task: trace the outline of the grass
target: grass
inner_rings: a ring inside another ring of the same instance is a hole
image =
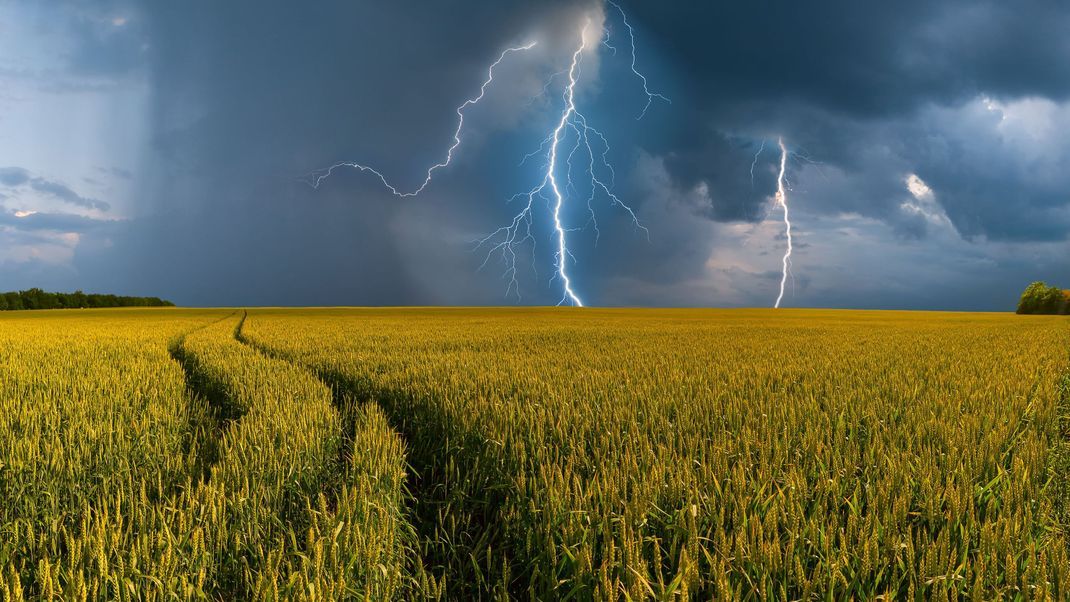
[[[70,599],[813,599],[1066,599],[1070,594],[1066,506],[1070,330],[1060,317],[908,312],[717,310],[412,309],[188,310],[12,312],[0,320],[0,596]]]

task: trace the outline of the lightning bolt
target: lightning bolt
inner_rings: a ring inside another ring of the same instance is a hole
[[[510,281],[507,291],[516,290],[519,299],[515,247],[518,243],[534,239],[531,232],[533,206],[537,197],[543,197],[548,187],[552,196],[552,218],[556,241],[555,261],[556,275],[563,282],[563,295],[558,305],[568,302],[581,308],[584,304],[572,286],[572,281],[568,273],[568,258],[575,259],[567,247],[566,229],[562,223],[561,212],[565,199],[558,182],[556,171],[560,145],[566,126],[580,131],[573,118],[578,115],[575,100],[575,87],[577,82],[581,56],[586,46],[586,34],[591,20],[587,19],[582,29],[580,46],[573,52],[564,94],[565,107],[553,131],[543,142],[540,149],[550,143],[544,176],[540,183],[527,192],[513,197],[525,196],[528,202],[508,225],[492,233],[477,243],[478,248],[500,235],[504,236],[502,241],[492,246],[486,258],[496,251],[502,251],[509,263],[507,271]],[[584,132],[589,129],[581,115],[578,121]],[[575,151],[575,146],[569,154],[569,171],[571,171],[571,157]],[[571,187],[571,178],[569,174],[567,186]],[[525,160],[538,152],[527,155]]]
[[[489,67],[487,73],[487,77],[480,88],[478,95],[467,100],[455,109],[458,119],[457,125],[453,137],[453,143],[448,149],[444,160],[431,166],[427,170],[425,180],[416,189],[406,192],[402,192],[394,185],[389,182],[383,173],[373,167],[353,162],[340,162],[312,173],[309,184],[315,189],[338,168],[350,168],[374,174],[391,193],[399,198],[414,197],[421,193],[431,182],[435,171],[448,166],[452,160],[454,151],[461,145],[461,135],[464,125],[464,113],[467,108],[478,103],[484,98],[487,88],[493,81],[495,68],[511,53],[529,50],[535,46],[537,42],[531,42],[524,45],[505,49]]]
[[[639,120],[645,115],[655,98],[662,100],[671,105],[671,100],[662,94],[656,92],[652,92],[649,88],[647,78],[637,70],[636,63],[636,47],[634,30],[628,21],[626,14],[620,6],[612,0],[606,0],[606,2],[614,7],[621,15],[623,23],[629,32],[631,51],[631,70],[641,82],[645,93],[647,97],[647,101],[643,109],[636,119]]]
[[[573,177],[574,158],[586,159],[583,171],[589,191],[586,200],[588,218],[585,224],[593,227],[596,245],[600,235],[594,204],[598,196],[605,197],[610,203],[626,212],[637,230],[642,230],[649,240],[649,231],[641,224],[635,211],[613,191],[616,173],[607,158],[610,148],[606,135],[590,124],[589,118],[577,107],[575,90],[580,78],[584,51],[588,49],[588,32],[592,22],[587,18],[580,33],[580,44],[572,54],[563,95],[563,108],[554,128],[542,141],[538,149],[524,156],[521,164],[538,155],[544,156],[542,178],[533,188],[509,198],[509,203],[522,198],[525,203],[509,223],[476,242],[475,247],[488,249],[481,270],[493,256],[500,255],[506,266],[503,277],[508,279],[506,294],[515,293],[520,300],[517,260],[519,256],[518,247],[527,243],[532,245],[533,268],[536,238],[533,233],[534,212],[539,199],[546,202],[553,228],[555,279],[561,281],[563,290],[559,305],[584,306],[569,271],[569,263],[577,260],[568,247],[568,233],[580,229],[565,225],[565,213],[570,193],[579,192]],[[634,32],[620,6],[607,0],[621,15],[628,30],[631,44],[631,70],[642,82],[647,101],[639,117],[644,115],[655,98],[671,102],[665,95],[650,91],[646,77],[636,69]],[[596,42],[616,56],[616,47],[609,43],[609,31],[603,31]],[[551,79],[566,72],[557,72]]]
[[[542,141],[537,150],[523,157],[521,167],[530,158],[541,155],[543,160],[540,182],[527,191],[513,196],[509,200],[525,199],[523,206],[510,222],[474,243],[476,249],[487,250],[481,269],[494,257],[500,255],[506,266],[503,278],[509,279],[505,294],[515,293],[520,300],[518,270],[519,248],[530,242],[534,271],[536,239],[533,229],[537,201],[545,201],[552,222],[554,246],[553,260],[555,271],[551,281],[560,279],[563,291],[559,303],[582,307],[583,303],[574,285],[569,265],[577,260],[568,246],[568,233],[580,229],[565,225],[570,193],[580,192],[573,179],[574,160],[586,160],[582,169],[590,192],[586,200],[588,218],[584,227],[593,226],[596,245],[600,234],[594,204],[599,195],[627,213],[637,230],[642,230],[649,237],[649,231],[641,224],[635,211],[613,191],[616,174],[607,157],[611,149],[606,136],[590,124],[589,119],[577,108],[576,87],[580,81],[582,56],[589,46],[587,35],[592,22],[588,17],[580,33],[580,43],[571,56],[569,68],[552,74],[540,93],[528,101],[528,105],[551,88],[556,77],[568,74],[562,95],[564,104],[555,126]],[[415,189],[403,191],[389,181],[381,171],[367,165],[346,161],[312,172],[308,183],[316,189],[339,168],[350,168],[374,174],[386,189],[399,198],[416,197],[430,184],[436,171],[448,166],[461,142],[466,110],[481,101],[494,78],[495,69],[509,54],[531,49],[535,42],[505,49],[487,70],[487,76],[477,95],[457,107],[457,126],[444,160],[429,167],[423,182]],[[647,100],[637,119],[644,116],[655,99],[671,103],[670,99],[659,92],[651,91],[646,77],[637,69],[635,34],[622,8],[612,0],[607,0],[620,14],[629,34],[631,54],[630,64],[632,72],[641,82]],[[604,47],[615,56],[618,48],[610,42],[610,31],[604,30],[589,42],[592,46]]]
[[[763,139],[758,150],[755,154],[752,163],[750,167],[750,175],[752,190],[754,186],[754,171],[757,165],[760,156],[764,150],[766,141]]]
[[[553,219],[557,240],[556,261],[559,275],[563,283],[564,294],[559,304],[568,299],[576,306],[582,307],[583,303],[572,288],[572,284],[567,272],[567,258],[571,256],[566,244],[566,233],[561,221],[561,210],[564,200],[555,175],[557,164],[558,149],[562,132],[572,116],[577,114],[575,102],[575,88],[580,57],[586,45],[585,35],[591,22],[588,18],[581,32],[581,44],[573,54],[568,76],[569,80],[565,93],[566,107],[552,135],[549,161],[543,186],[549,183],[555,200],[553,211]],[[585,118],[581,122],[585,132],[587,128]],[[569,186],[572,179],[569,175]]]
[[[778,143],[781,153],[777,183],[776,204],[783,208],[783,218],[787,239],[787,248],[782,259],[782,276],[779,293],[773,308],[779,308],[784,294],[785,286],[789,273],[790,259],[793,248],[791,225],[789,214],[787,191],[785,180],[785,176],[788,152],[782,138],[778,138]]]

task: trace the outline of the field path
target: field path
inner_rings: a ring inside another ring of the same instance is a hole
[[[182,367],[190,394],[190,424],[191,436],[187,451],[195,450],[194,474],[202,484],[209,478],[212,466],[219,460],[219,448],[221,438],[229,421],[237,418],[237,415],[230,415],[226,410],[227,405],[220,391],[208,386],[194,371],[186,352],[184,345],[186,338],[193,333],[229,319],[236,315],[237,310],[219,318],[180,334],[169,343],[168,349],[172,358]]]
[[[514,598],[526,592],[530,574],[512,575],[511,567],[523,543],[504,531],[503,511],[507,500],[517,496],[513,479],[520,461],[478,433],[459,426],[458,416],[428,399],[413,403],[413,392],[406,388],[383,387],[367,376],[320,365],[287,350],[274,348],[238,329],[235,334],[238,340],[268,357],[289,362],[314,374],[332,390],[337,405],[360,404],[381,410],[392,428],[405,443],[408,474],[409,518],[419,540],[419,556],[423,566],[415,566],[416,580],[423,584],[422,596],[452,599],[485,599]]]
[[[322,533],[352,532],[351,552],[335,554],[351,564],[343,569],[353,573],[365,586],[363,592],[373,594],[372,599],[405,598],[442,598],[442,588],[439,581],[425,571],[419,552],[412,548],[417,536],[411,524],[408,509],[411,499],[405,485],[408,469],[403,438],[393,429],[377,404],[356,399],[341,388],[333,386],[307,367],[278,356],[249,342],[241,333],[249,314],[244,311],[234,330],[232,343],[266,364],[275,365],[277,374],[290,373],[289,378],[313,379],[329,400],[330,411],[339,417],[341,438],[335,442],[333,465],[337,473],[320,493],[337,526],[325,524]]]
[[[316,372],[331,388],[379,405],[408,444],[414,519],[431,572],[444,575],[448,599],[523,598],[549,599],[680,598],[749,599],[1007,597],[1034,585],[1039,598],[1063,599],[1070,570],[1065,542],[1065,478],[1068,462],[1049,464],[1054,443],[1068,441],[1056,421],[1057,380],[1065,367],[1066,323],[986,314],[738,310],[636,310],[568,312],[542,309],[328,308],[317,310],[254,309],[240,336],[248,344]]]
[[[338,451],[338,464],[344,464],[353,456],[354,440],[352,435],[354,428],[354,414],[348,409],[354,404],[353,400],[340,389],[323,380],[319,375],[303,366],[272,354],[266,350],[250,343],[242,334],[242,329],[248,317],[248,311],[242,309],[242,314],[234,331],[234,339],[251,350],[273,361],[280,361],[285,362],[297,369],[308,373],[322,382],[324,386],[330,390],[333,405],[343,419],[343,436]]]

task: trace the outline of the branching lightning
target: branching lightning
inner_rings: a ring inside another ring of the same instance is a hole
[[[631,48],[631,71],[638,77],[642,83],[643,89],[647,97],[647,101],[643,109],[636,119],[639,120],[644,116],[655,98],[657,98],[671,104],[671,100],[662,94],[650,90],[645,76],[636,69],[636,50],[634,30],[628,22],[626,14],[620,6],[612,0],[606,0],[608,4],[612,5],[621,15],[623,22],[629,33]]]
[[[312,173],[310,183],[315,189],[338,168],[351,168],[374,174],[393,195],[402,198],[417,196],[429,185],[433,177],[434,172],[449,165],[452,160],[454,151],[461,145],[461,135],[464,125],[464,113],[467,108],[478,103],[484,98],[487,88],[493,81],[495,68],[511,53],[529,50],[535,46],[537,42],[531,42],[522,46],[506,48],[500,55],[488,68],[487,77],[480,88],[478,95],[465,101],[456,110],[458,121],[453,137],[453,143],[448,149],[444,160],[433,165],[427,170],[425,180],[415,189],[407,192],[403,192],[389,182],[383,173],[376,169],[369,166],[353,162],[340,162]]]
[[[608,159],[610,148],[607,138],[578,108],[576,90],[581,78],[581,66],[584,54],[604,48],[616,57],[618,47],[611,43],[609,30],[605,29],[589,37],[591,21],[588,17],[580,32],[580,44],[572,53],[568,69],[555,72],[543,86],[542,93],[532,98],[527,104],[550,91],[556,78],[568,75],[561,94],[563,106],[552,130],[544,137],[536,150],[522,158],[520,165],[535,157],[542,157],[539,180],[535,186],[510,198],[510,202],[522,200],[524,204],[510,222],[474,243],[476,248],[487,252],[480,269],[494,257],[500,257],[506,267],[502,278],[509,279],[505,295],[515,294],[519,301],[518,260],[530,242],[533,271],[535,267],[535,212],[540,201],[545,202],[552,228],[554,275],[550,281],[559,280],[563,289],[559,304],[584,306],[569,268],[577,261],[568,244],[569,233],[591,226],[594,232],[596,245],[600,234],[595,209],[596,199],[603,198],[626,212],[637,230],[642,230],[649,237],[649,232],[640,222],[635,211],[614,192],[616,174]],[[457,126],[444,159],[427,169],[425,180],[416,188],[404,191],[391,183],[381,171],[367,165],[353,162],[340,162],[310,174],[309,184],[316,189],[339,168],[350,168],[374,174],[388,191],[399,198],[416,197],[429,186],[436,171],[448,166],[461,142],[466,110],[481,101],[494,78],[495,69],[509,54],[534,48],[535,41],[522,46],[506,48],[490,66],[478,94],[457,107]],[[622,8],[612,0],[605,0],[618,11],[629,34],[631,71],[641,82],[647,100],[637,119],[644,117],[655,98],[670,103],[668,96],[651,90],[646,77],[637,69],[635,33]],[[581,228],[567,225],[571,197],[579,194],[583,186],[589,191],[586,199],[587,219]],[[584,173],[581,187],[573,177],[574,168]]]
[[[782,276],[779,293],[773,308],[779,308],[784,294],[785,286],[788,277],[793,246],[792,234],[785,177],[788,152],[782,138],[778,138],[778,145],[781,151],[777,183],[776,202],[783,210],[783,218],[787,240],[787,248],[782,259]]]
[[[509,290],[516,290],[519,296],[515,262],[516,257],[515,244],[531,238],[531,214],[536,197],[542,196],[548,186],[552,193],[552,216],[556,240],[555,265],[563,286],[563,294],[559,305],[567,301],[576,306],[583,306],[582,301],[572,287],[572,282],[568,274],[567,261],[572,256],[567,247],[566,230],[562,222],[561,211],[565,198],[561,191],[556,176],[558,151],[565,128],[570,127],[580,132],[572,117],[578,115],[575,103],[575,92],[581,56],[586,46],[586,32],[591,23],[588,18],[581,32],[581,45],[573,52],[564,94],[565,108],[555,128],[539,148],[543,149],[549,141],[549,148],[545,174],[540,183],[526,193],[527,203],[508,226],[501,228],[480,241],[479,246],[488,243],[499,235],[504,235],[504,239],[491,248],[488,257],[497,249],[507,254],[510,264],[506,272],[510,277]],[[567,159],[569,170],[567,185],[571,189],[571,159],[575,151],[575,146]],[[585,132],[588,128],[581,116],[578,120]],[[518,240],[521,225],[524,237]]]
[[[500,254],[506,266],[504,277],[508,277],[507,294],[514,293],[520,298],[517,276],[518,246],[530,242],[534,248],[535,240],[532,232],[533,214],[538,199],[546,201],[551,214],[554,236],[554,279],[561,280],[563,291],[559,304],[583,305],[569,272],[569,261],[576,261],[568,246],[568,232],[578,229],[565,226],[563,212],[570,192],[579,192],[572,175],[576,154],[586,160],[583,169],[589,191],[586,201],[588,218],[586,224],[594,229],[596,244],[600,234],[594,204],[597,195],[601,195],[628,214],[635,227],[649,236],[649,231],[641,224],[635,211],[614,192],[615,172],[607,157],[610,147],[605,135],[590,124],[589,119],[576,106],[576,89],[579,79],[583,54],[588,48],[588,31],[592,23],[587,19],[580,33],[580,44],[572,54],[563,95],[564,106],[555,127],[535,151],[525,156],[520,164],[540,154],[544,156],[544,171],[539,183],[527,191],[514,196],[509,200],[524,199],[525,203],[509,224],[500,228],[477,242],[476,248],[488,248],[484,266],[494,254]],[[635,69],[634,32],[625,17],[624,24],[629,28],[632,50],[631,65],[634,73],[641,79],[647,99],[643,115],[654,98],[669,99],[648,89],[646,78]],[[603,31],[597,42],[616,54],[616,49],[608,41],[608,32]],[[563,183],[560,179],[559,168],[565,171]],[[572,145],[565,155],[562,145]],[[610,1],[623,16],[621,8]]]

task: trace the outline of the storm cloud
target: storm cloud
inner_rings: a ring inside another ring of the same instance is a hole
[[[189,304],[507,304],[501,256],[487,257],[472,243],[510,220],[518,208],[506,199],[539,183],[538,161],[518,164],[543,141],[560,109],[560,76],[543,95],[547,79],[566,66],[584,16],[604,17],[609,38],[584,68],[578,102],[611,145],[606,157],[616,166],[615,192],[635,208],[650,237],[619,208],[599,198],[597,238],[582,202],[567,216],[576,262],[571,268],[586,300],[595,305],[768,305],[775,296],[784,242],[773,202],[779,137],[793,153],[788,172],[797,234],[793,284],[785,305],[1006,309],[1029,280],[1070,281],[1066,235],[1070,220],[1070,144],[1059,135],[1070,123],[1070,8],[1054,1],[853,2],[623,3],[636,34],[636,65],[671,103],[656,101],[639,121],[646,98],[629,62],[627,33],[617,14],[595,1],[428,3],[324,2],[302,7],[280,2],[65,5],[24,10],[68,45],[47,68],[30,69],[35,82],[55,82],[47,97],[77,99],[58,84],[136,88],[145,100],[125,113],[139,125],[113,141],[116,156],[97,156],[81,171],[44,179],[42,165],[0,169],[5,197],[0,229],[55,223],[82,236],[53,281],[117,293],[156,294]],[[343,170],[316,189],[304,183],[310,171],[345,160],[375,165],[403,188],[414,188],[450,144],[458,105],[479,89],[489,64],[506,46],[538,40],[532,52],[510,56],[481,104],[467,113],[464,137],[454,161],[419,198],[396,199],[365,173]],[[520,263],[521,303],[556,303],[560,297],[546,221],[535,220],[536,237]],[[52,210],[14,218],[19,191],[30,191],[90,212],[80,217]],[[97,224],[110,205],[123,207],[123,222]],[[61,182],[92,182],[97,188],[79,194]],[[0,56],[0,71],[17,67],[15,58]],[[13,274],[39,273],[4,263]]]

